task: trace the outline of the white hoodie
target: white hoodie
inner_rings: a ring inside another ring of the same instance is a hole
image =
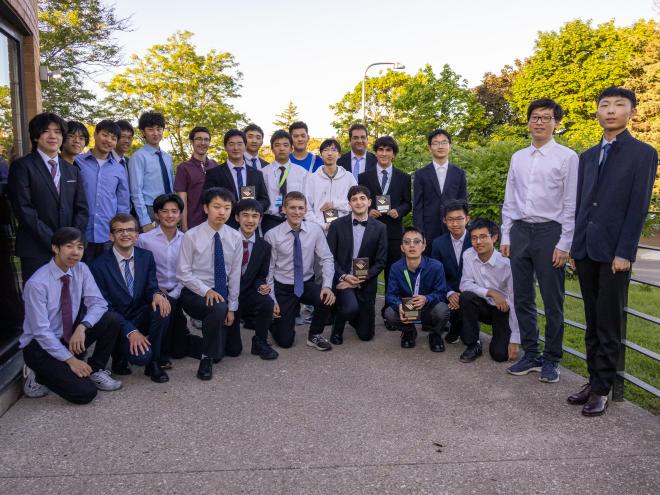
[[[305,217],[305,221],[312,221],[318,224],[327,232],[329,225],[325,223],[323,212],[319,209],[327,202],[331,202],[334,208],[338,210],[338,217],[347,215],[351,211],[348,203],[347,194],[350,187],[357,184],[353,175],[345,170],[343,167],[338,165],[336,175],[331,179],[325,172],[324,167],[320,167],[317,171],[307,176],[304,193],[308,204],[307,213]]]

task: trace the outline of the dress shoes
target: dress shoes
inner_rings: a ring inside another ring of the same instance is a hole
[[[469,345],[459,358],[460,361],[464,363],[469,363],[474,362],[477,358],[481,356],[483,352],[481,343],[482,342],[478,341],[474,344]]]
[[[207,381],[212,379],[212,359],[209,357],[203,357],[200,361],[199,367],[197,373],[197,377],[201,380]]]
[[[567,398],[567,403],[574,405],[584,405],[588,401],[591,394],[591,387],[589,383],[586,383],[579,392],[571,395]]]
[[[343,343],[343,337],[341,334],[337,333],[333,333],[330,337],[330,342],[334,345],[342,345]]]
[[[410,348],[414,348],[416,344],[416,334],[415,330],[410,332],[403,332],[401,338],[401,347],[404,348],[408,349]]]
[[[261,359],[266,360],[272,360],[276,359],[279,355],[271,346],[268,342],[256,336],[253,336],[251,350],[251,354],[258,355]]]
[[[432,352],[445,352],[445,346],[442,337],[432,332],[429,336],[429,347]]]
[[[169,381],[169,377],[160,365],[155,361],[146,364],[144,371],[145,375],[150,377],[153,382],[160,383],[164,383]]]
[[[582,415],[588,417],[592,417],[599,416],[604,414],[607,408],[608,404],[608,397],[595,394],[591,392],[589,399],[584,406],[582,410]]]

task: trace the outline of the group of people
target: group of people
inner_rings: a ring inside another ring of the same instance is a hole
[[[453,137],[441,128],[427,135],[432,162],[410,175],[394,164],[399,148],[391,136],[377,137],[369,153],[367,127],[357,123],[348,130],[351,151],[344,153],[336,139],[322,141],[319,156],[307,151],[308,129],[303,121],[274,132],[269,143],[275,160],[269,164],[258,155],[265,135],[257,124],[225,132],[223,142],[228,161],[219,165],[207,156],[212,135],[208,127],[194,127],[189,134],[193,155],[174,169],[172,158],[160,145],[166,124],[163,114],[144,112],[138,122],[145,145],[127,157],[135,133],[129,122],[104,120],[96,124],[93,149],[82,153],[90,138],[84,126],[48,112],[35,116],[28,125],[33,151],[10,165],[9,192],[18,227],[16,248],[24,281],[25,321],[20,343],[28,369],[24,393],[35,398],[52,391],[74,403],[89,403],[99,390],[120,389],[120,377],[140,365],[153,382],[166,383],[173,359],[191,356],[199,359],[198,379],[211,380],[215,362],[242,353],[241,328],[254,330],[250,352],[268,361],[279,357],[268,336],[282,349],[293,346],[303,304],[311,308],[306,345],[323,352],[342,344],[347,322],[363,342],[374,338],[379,274],[384,273],[385,299],[381,312],[387,329],[401,331],[401,347],[414,348],[419,330],[426,333],[431,352],[444,352],[446,343],[466,345],[459,361],[469,364],[481,356],[480,322],[493,326],[488,352],[495,362],[515,361],[506,371],[514,376],[540,371],[540,382],[557,383],[562,352],[565,263],[573,256],[584,298],[589,382],[567,401],[581,405],[584,416],[604,414],[619,355],[620,331],[630,272],[650,199],[658,161],[656,150],[632,137],[626,126],[635,113],[636,95],[623,87],[610,87],[598,97],[596,115],[604,133],[600,143],[580,155],[552,139],[564,116],[561,106],[549,98],[531,102],[526,115],[532,144],[512,155],[500,225],[484,218],[469,219],[466,173],[448,161]],[[545,345],[541,353],[534,284],[538,283],[546,316]],[[186,314],[201,326],[201,337],[189,331]],[[412,210],[412,226],[404,227],[404,219]],[[332,327],[328,341],[323,335],[326,325]],[[86,359],[87,348],[95,343],[94,352]]]

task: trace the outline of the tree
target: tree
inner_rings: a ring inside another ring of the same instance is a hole
[[[142,58],[132,54],[130,67],[103,86],[108,94],[104,103],[110,114],[138,117],[145,110],[154,110],[164,114],[167,120],[166,139],[176,163],[188,158],[191,152],[187,133],[195,126],[204,125],[212,131],[210,154],[217,156],[222,147],[222,136],[228,129],[241,126],[245,121],[245,116],[234,109],[229,100],[238,97],[242,75],[237,69],[238,65],[231,54],[212,50],[205,54],[198,54],[190,40],[194,33],[183,31],[168,37],[165,44],[152,46]]]
[[[276,119],[272,124],[279,129],[288,131],[290,125],[298,120],[299,120],[299,116],[297,106],[291,100],[287,107],[281,113],[276,115]]]
[[[130,18],[118,18],[115,13],[115,6],[105,6],[101,0],[39,0],[39,31],[41,64],[46,66],[52,71],[61,71],[61,78],[42,82],[43,109],[57,113],[65,117],[92,120],[97,110],[95,94],[84,87],[84,83],[109,68],[118,66],[121,62],[121,49],[115,38],[116,33],[130,30]]]
[[[491,136],[496,130],[502,126],[515,126],[521,124],[510,103],[507,99],[514,78],[522,64],[521,60],[515,60],[515,68],[510,65],[505,65],[498,75],[489,72],[484,75],[481,84],[472,89],[477,100],[484,108],[488,123],[483,131],[485,136]]]

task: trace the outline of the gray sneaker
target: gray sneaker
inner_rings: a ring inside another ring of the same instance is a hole
[[[24,366],[23,374],[25,378],[25,381],[23,387],[23,391],[26,397],[31,398],[38,398],[43,397],[49,393],[49,389],[45,385],[39,384],[36,380],[35,372],[26,366]]]
[[[328,351],[332,349],[332,345],[320,334],[316,334],[309,337],[307,341],[307,345],[316,349],[320,351]]]
[[[103,369],[96,372],[92,373],[89,377],[95,384],[97,388],[102,391],[114,391],[120,389],[122,386],[122,382],[113,378],[112,377],[110,371]]]

